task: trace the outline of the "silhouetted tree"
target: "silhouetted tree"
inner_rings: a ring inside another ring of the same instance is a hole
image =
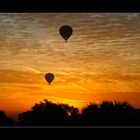
[[[115,102],[104,101],[98,105],[96,104],[91,104],[87,106],[87,107],[83,109],[81,114],[82,118],[83,124],[90,125],[106,125],[104,126],[111,125],[131,125],[135,124],[134,115],[135,110],[134,107],[133,107],[126,102],[123,103]]]
[[[100,120],[100,109],[98,105],[99,104],[91,103],[86,107],[84,108],[83,109],[81,113],[81,119],[80,117],[81,122],[81,125],[94,125],[99,124]]]
[[[52,125],[68,125],[72,122],[69,118],[69,116],[70,116],[77,113],[78,111],[78,109],[73,107],[70,107],[66,104],[57,104],[50,102],[46,100],[44,100],[44,102],[39,103],[41,104],[35,104],[30,111],[29,111],[19,114],[19,119],[22,125]]]
[[[14,123],[13,119],[10,118],[6,116],[5,112],[4,111],[0,111],[0,126],[9,126],[14,124]]]
[[[109,126],[113,125],[117,126],[136,125],[140,125],[140,109],[137,109],[132,106],[126,102],[115,102],[103,101],[103,102],[99,104],[91,103],[80,112],[79,113],[79,109],[74,107],[67,104],[58,104],[50,102],[46,100],[43,100],[45,101],[38,104],[35,104],[29,111],[19,114],[19,119],[21,123],[21,125],[34,125],[61,126],[65,125],[80,126],[80,125],[87,126]]]

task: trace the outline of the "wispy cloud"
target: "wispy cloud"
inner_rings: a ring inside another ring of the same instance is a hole
[[[140,14],[138,13],[63,13],[9,13],[0,13],[0,67],[1,65],[0,74],[0,90],[4,92],[14,92],[18,89],[18,94],[23,90],[27,93],[26,100],[29,96],[31,100],[35,95],[39,98],[44,97],[50,91],[54,91],[51,93],[62,92],[62,94],[55,94],[52,98],[59,97],[80,98],[89,100],[89,98],[94,98],[98,99],[114,97],[118,98],[113,92],[118,92],[121,99],[139,100],[140,96],[137,94],[137,99],[132,97],[130,98],[122,95],[121,92],[125,92],[129,94],[134,92],[138,92],[140,85]],[[68,24],[72,26],[74,31],[67,44],[59,34],[59,28],[64,24]],[[48,86],[43,75],[48,72],[52,72],[55,76],[52,86]],[[104,92],[105,94],[101,96],[95,93]],[[69,94],[64,93],[63,90],[67,90]],[[40,91],[42,96],[37,96]],[[73,91],[75,94],[70,95]]]

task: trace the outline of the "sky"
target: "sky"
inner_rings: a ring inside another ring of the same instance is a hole
[[[47,99],[50,101],[58,103],[66,103],[81,108],[92,102],[98,103],[104,100],[115,101],[126,101],[135,106],[140,108],[140,29],[140,13],[0,13],[0,110],[3,110],[10,115],[18,114],[31,108],[35,104]],[[73,33],[66,44],[59,32],[59,28],[63,25],[70,25],[73,29]],[[50,87],[44,77],[44,75],[49,72],[53,73],[55,77]]]

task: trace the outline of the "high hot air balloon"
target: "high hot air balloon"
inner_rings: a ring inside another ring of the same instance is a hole
[[[49,84],[49,86],[54,79],[54,74],[50,73],[46,73],[48,74],[45,74],[45,78],[46,80]]]
[[[62,25],[64,26],[60,27],[59,32],[60,34],[66,42],[67,42],[67,41],[71,35],[72,35],[73,31],[72,27],[68,25]]]

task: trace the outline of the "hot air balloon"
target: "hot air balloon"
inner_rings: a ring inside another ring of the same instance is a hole
[[[50,73],[46,73],[48,74],[45,74],[45,78],[46,80],[49,84],[49,86],[54,79],[54,74]]]
[[[60,34],[66,42],[67,42],[67,41],[71,35],[72,35],[73,31],[72,27],[68,25],[62,25],[64,26],[60,27],[59,32]]]

